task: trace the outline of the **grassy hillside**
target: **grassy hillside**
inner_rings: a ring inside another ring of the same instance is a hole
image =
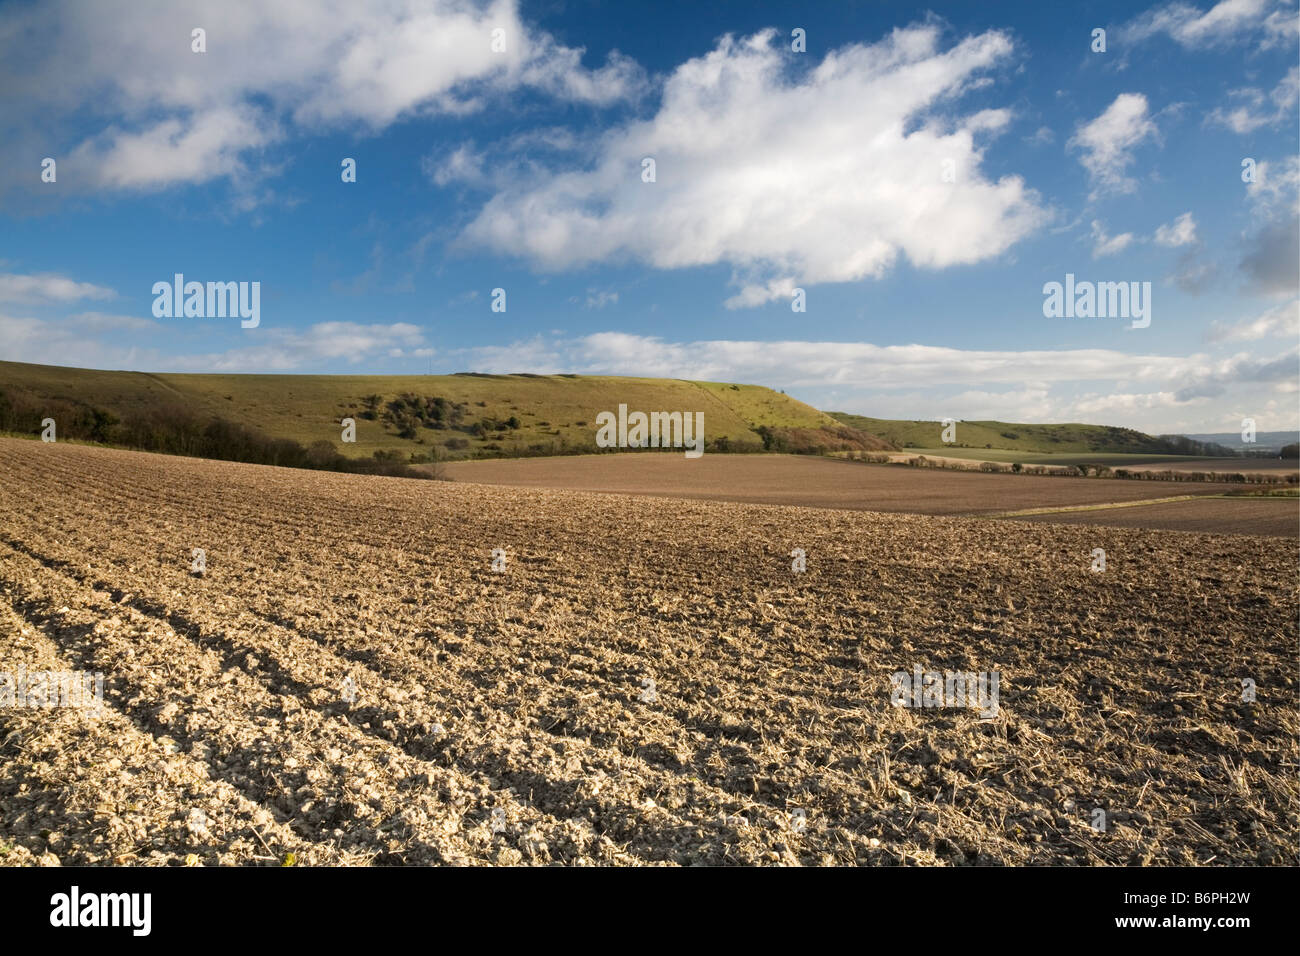
[[[1215,454],[1214,450],[1192,448],[1175,436],[1156,437],[1121,427],[1080,424],[1022,424],[992,421],[957,421],[955,428],[955,442],[945,445],[941,439],[942,424],[934,421],[887,420],[831,411],[832,418],[849,426],[873,433],[901,448],[922,450],[961,457],[959,449],[1002,450],[1041,454],[1067,453],[1080,454],[1125,454],[1160,455]]]
[[[170,406],[206,417],[217,417],[308,446],[325,439],[349,457],[370,457],[376,452],[451,458],[548,454],[595,451],[596,414],[626,404],[630,411],[703,411],[709,451],[875,449],[888,446],[870,435],[862,435],[808,405],[760,386],[664,379],[565,375],[490,375],[474,373],[408,376],[165,374],[100,371],[0,362],[0,389],[23,394],[38,404],[44,399],[86,405],[124,419]],[[356,420],[356,444],[343,444],[339,422],[347,416]]]

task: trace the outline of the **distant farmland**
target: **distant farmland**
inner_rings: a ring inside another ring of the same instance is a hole
[[[1300,462],[1293,458],[1281,459],[1276,457],[1240,456],[1197,457],[1167,454],[1091,452],[1027,452],[995,448],[991,449],[935,446],[910,448],[901,451],[895,456],[901,459],[918,456],[941,459],[959,459],[964,461],[1056,465],[1106,465],[1114,469],[1127,469],[1133,471],[1170,470],[1177,471],[1274,473],[1295,472],[1300,469]]]
[[[1239,531],[1296,537],[1298,499],[1276,498],[1244,506],[1243,485],[1230,483],[1133,481],[932,470],[800,456],[706,456],[694,462],[668,453],[630,453],[559,459],[451,463],[445,473],[457,481],[541,488],[550,488],[753,503],[937,515],[986,515],[1040,508],[1098,507],[1085,516],[1074,513],[1064,521],[1106,524],[1109,515],[1121,515],[1119,525],[1205,531]],[[1106,509],[1098,506],[1170,497],[1231,495],[1184,509],[1175,503],[1162,508]]]

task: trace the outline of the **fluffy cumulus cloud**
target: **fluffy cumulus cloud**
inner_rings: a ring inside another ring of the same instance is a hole
[[[1092,199],[1107,193],[1127,193],[1135,190],[1136,184],[1125,172],[1133,159],[1133,151],[1143,142],[1158,135],[1157,128],[1149,116],[1147,98],[1141,94],[1127,93],[1120,95],[1096,118],[1080,126],[1068,145],[1080,153],[1080,162],[1088,172],[1094,187]]]
[[[256,160],[256,151],[300,127],[341,127],[377,130],[410,115],[469,112],[480,108],[494,95],[527,86],[572,101],[607,104],[636,94],[646,80],[636,63],[615,53],[595,71],[582,67],[582,50],[568,48],[523,23],[515,0],[400,0],[243,3],[203,0],[181,4],[124,0],[45,0],[10,9],[0,42],[0,138],[47,156],[63,120],[103,118],[100,128],[90,135],[59,145],[75,175],[60,174],[60,182],[91,182],[102,187],[149,188],[240,175]],[[206,53],[191,51],[191,31],[206,30]]]
[[[791,75],[791,59],[773,30],[744,39],[725,37],[711,53],[680,65],[665,81],[662,102],[654,117],[618,126],[604,134],[591,166],[523,178],[493,195],[463,235],[467,241],[528,259],[544,270],[558,270],[606,261],[637,260],[664,269],[716,264],[731,265],[739,290],[728,305],[751,305],[786,296],[798,285],[881,277],[903,256],[917,266],[935,268],[977,262],[1000,254],[1047,219],[1037,197],[1017,175],[991,180],[982,173],[983,140],[1005,128],[1011,116],[1003,109],[962,113],[956,100],[1009,58],[1013,45],[1006,35],[992,31],[943,47],[939,28],[930,24],[900,29],[874,45],[851,45],[832,52],[806,73]],[[654,159],[655,181],[643,182],[643,159]]]

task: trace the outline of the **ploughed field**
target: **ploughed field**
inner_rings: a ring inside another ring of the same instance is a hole
[[[1095,510],[1068,513],[1067,522],[1210,532],[1266,534],[1296,538],[1300,531],[1300,505],[1294,497],[1265,500],[1245,497],[1263,486],[1216,482],[1182,482],[983,473],[852,462],[826,457],[775,455],[707,455],[689,461],[680,453],[657,452],[528,459],[504,459],[449,463],[442,468],[452,480],[522,487],[550,488],[754,503],[939,515],[989,515],[1033,509],[1089,506]],[[1207,500],[1111,509],[1103,506],[1193,495]],[[1052,515],[1031,520],[1054,520]]]
[[[627,496],[328,474],[0,438],[0,671],[83,670],[104,673],[103,710],[0,708],[0,861],[12,863],[503,863],[666,864],[1297,863],[1296,550],[1289,540]],[[999,674],[998,711],[892,706],[890,674],[915,668]],[[205,549],[206,573],[192,574],[193,548]],[[806,551],[807,571],[793,572],[791,550]],[[1257,700],[1243,703],[1242,678],[1254,680]],[[1106,570],[1091,572],[1095,548],[1106,550]]]
[[[1300,537],[1300,503],[1296,498],[1236,497],[1227,499],[1204,497],[1188,500],[1159,502],[1122,507],[1075,511],[1059,511],[1042,514],[1017,516],[1017,520],[1055,523],[1101,525],[1120,527],[1158,528],[1215,533],[1251,534],[1290,538],[1293,546]]]

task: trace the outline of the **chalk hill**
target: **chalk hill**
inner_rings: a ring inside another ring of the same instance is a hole
[[[887,442],[779,392],[761,386],[668,379],[578,375],[478,374],[387,376],[203,374],[166,374],[91,370],[0,361],[0,429],[35,433],[46,410],[61,410],[60,437],[112,440],[119,421],[152,420],[222,420],[307,446],[326,440],[345,456],[369,457],[378,452],[403,459],[544,455],[595,451],[596,414],[626,404],[630,411],[703,411],[708,452],[879,450],[891,447]],[[356,444],[342,442],[340,420],[351,417],[356,421]]]

